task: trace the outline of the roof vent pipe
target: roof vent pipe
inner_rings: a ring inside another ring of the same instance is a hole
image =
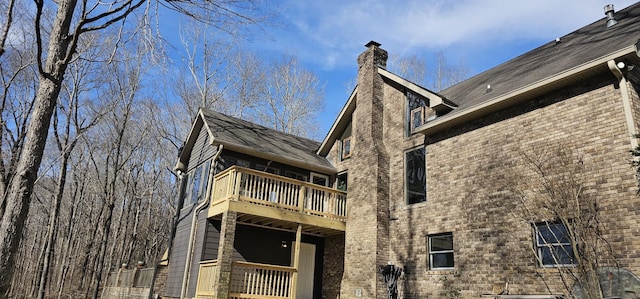
[[[607,28],[608,28],[617,24],[617,20],[615,20],[614,15],[614,6],[613,4],[609,4],[605,6],[604,5],[604,10],[605,14],[607,17]]]

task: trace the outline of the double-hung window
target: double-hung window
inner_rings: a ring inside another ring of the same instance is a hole
[[[554,267],[572,265],[576,264],[575,256],[570,236],[566,226],[560,222],[541,222],[535,224],[535,234],[537,254],[540,265],[544,267]]]
[[[445,270],[454,268],[454,258],[453,235],[452,233],[442,233],[444,234],[430,235],[428,237],[429,267],[432,270]]]

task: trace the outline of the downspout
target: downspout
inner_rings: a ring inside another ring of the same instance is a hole
[[[623,104],[625,119],[630,136],[629,135],[630,141],[631,149],[634,149],[638,146],[637,133],[634,123],[635,124],[631,107],[631,101],[629,95],[628,81],[625,76],[625,70],[620,69],[625,67],[625,62],[619,62],[619,64],[622,64],[620,68],[614,60],[608,60],[607,64],[609,68],[619,81],[619,85]]]
[[[201,203],[196,206],[192,219],[190,234],[188,245],[185,268],[183,275],[181,293],[180,297],[181,299],[185,298],[188,286],[189,275],[191,270],[193,244],[194,242],[197,220],[199,213],[207,207],[210,199],[210,194],[209,194],[213,187],[214,177],[217,168],[215,164],[223,149],[223,145],[219,145],[218,150],[213,157],[209,171],[207,187],[205,194],[205,200]]]

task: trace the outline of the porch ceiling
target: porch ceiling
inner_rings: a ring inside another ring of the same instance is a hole
[[[280,219],[276,219],[268,217],[246,213],[238,212],[237,215],[237,223],[241,224],[278,230],[293,232],[295,233],[299,223],[287,220]],[[302,233],[304,234],[322,237],[343,234],[345,230],[342,230],[314,225],[310,223],[300,223],[302,226]],[[220,214],[210,217],[214,219],[221,220],[223,214]],[[307,216],[301,215],[305,217],[311,217],[318,218],[314,216]]]

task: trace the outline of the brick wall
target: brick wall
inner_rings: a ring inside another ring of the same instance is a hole
[[[387,298],[377,267],[388,262],[405,267],[406,271],[399,283],[401,298],[439,297],[444,288],[442,280],[445,276],[453,289],[460,289],[463,298],[478,297],[508,283],[510,294],[544,294],[565,292],[556,270],[539,267],[532,251],[534,242],[531,224],[513,215],[518,205],[501,194],[499,183],[486,178],[500,169],[495,165],[520,162],[520,151],[539,152],[555,146],[565,146],[582,157],[587,179],[584,191],[596,197],[599,206],[604,238],[609,242],[617,264],[633,272],[640,273],[640,197],[636,196],[633,170],[629,165],[629,132],[625,122],[620,90],[612,74],[605,73],[462,125],[431,136],[416,135],[405,138],[405,92],[395,86],[383,84],[372,63],[366,64],[378,48],[368,48],[359,58],[360,67],[356,110],[353,115],[353,156],[345,161],[337,161],[337,145],[333,147],[329,157],[340,171],[349,170],[348,202],[349,210],[344,252],[344,273],[341,285],[342,298],[352,298],[361,290],[363,298]],[[407,206],[404,195],[404,151],[426,143],[427,183],[427,201]],[[432,271],[428,267],[427,235],[452,231],[454,238],[455,269],[451,271]],[[630,86],[635,116],[640,115],[638,94],[634,80]],[[325,297],[332,293],[325,288]]]
[[[382,79],[377,73],[378,64],[384,66],[387,56],[386,52],[374,44],[358,57],[359,70],[358,79],[358,95],[355,103],[358,109],[354,112],[352,126],[352,152],[351,159],[357,163],[352,162],[349,169],[347,207],[349,213],[345,236],[344,267],[344,276],[341,286],[341,296],[345,298],[360,296],[367,298],[381,297],[386,294],[382,280],[376,269],[380,265],[388,261],[388,197],[388,155],[383,140],[384,114],[384,96]]]
[[[620,264],[637,272],[638,264],[631,255],[631,246],[639,241],[636,212],[628,209],[640,203],[634,192],[633,174],[628,164],[629,137],[624,121],[619,90],[615,89],[611,75],[606,74],[590,81],[488,116],[471,123],[437,135],[427,137],[427,202],[407,207],[402,201],[401,186],[392,181],[394,192],[390,198],[393,203],[392,218],[398,218],[392,224],[390,230],[398,233],[392,235],[392,253],[400,264],[408,265],[408,272],[401,283],[408,297],[421,298],[438,295],[442,290],[441,278],[445,276],[462,291],[463,297],[472,297],[491,292],[494,285],[509,283],[510,294],[564,293],[556,270],[539,268],[532,251],[533,237],[530,224],[514,216],[513,211],[519,207],[513,202],[500,200],[498,187],[485,178],[494,170],[493,165],[519,161],[519,151],[537,152],[558,145],[567,146],[583,157],[589,180],[587,189],[598,197],[605,229],[605,237],[612,245]],[[454,232],[455,271],[429,271],[426,235]],[[399,153],[392,161],[401,159]]]
[[[344,271],[344,260],[343,256],[345,247],[344,243],[344,235],[325,237],[323,272],[322,270],[322,299],[334,299],[339,298],[342,278]]]

